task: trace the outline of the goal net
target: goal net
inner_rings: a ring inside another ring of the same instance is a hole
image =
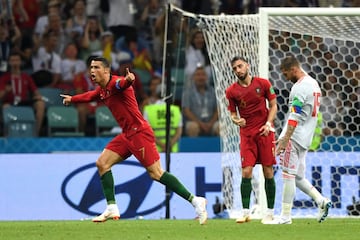
[[[235,81],[237,77],[233,74],[230,62],[235,55],[240,55],[248,59],[251,69],[251,74],[269,79],[273,85],[278,97],[278,112],[275,124],[277,136],[279,134],[288,109],[287,100],[292,85],[284,79],[279,68],[281,60],[288,54],[293,54],[301,61],[303,69],[318,81],[323,92],[323,98],[321,107],[322,117],[322,142],[315,151],[308,154],[316,164],[309,164],[306,177],[325,195],[329,196],[334,203],[334,208],[344,208],[344,204],[352,203],[352,197],[360,198],[359,188],[360,160],[358,152],[360,151],[360,108],[359,104],[360,58],[360,8],[354,8],[260,8],[259,14],[249,15],[196,15],[197,23],[203,30],[212,68],[215,89],[218,102],[220,125],[223,179],[223,200],[229,212],[231,217],[236,217],[242,207],[240,192],[241,174],[239,144],[239,129],[231,121],[227,108],[228,104],[225,95],[225,89]],[[310,199],[301,193],[297,193],[293,212],[297,213],[296,209],[309,208],[315,211],[316,207]],[[280,174],[277,174],[277,186],[276,209],[280,208],[282,187]],[[259,198],[262,209],[266,208],[265,192],[261,190]],[[263,181],[262,174],[258,174],[259,183],[263,189]],[[348,184],[357,183],[355,189]],[[300,211],[302,218],[304,213]]]

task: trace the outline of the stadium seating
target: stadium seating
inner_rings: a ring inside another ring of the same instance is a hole
[[[47,115],[48,135],[58,137],[69,137],[71,136],[76,137],[85,136],[84,132],[79,132],[79,125],[78,112],[76,108],[71,106],[50,106],[47,110]]]
[[[62,92],[62,90],[57,88],[43,87],[45,88],[38,88],[39,91],[42,96],[42,98],[46,105],[46,109],[47,108],[50,106],[62,105],[62,99],[60,96],[60,95]]]
[[[21,137],[19,138],[28,137],[32,137],[36,136],[36,122],[33,108],[26,106],[11,106],[3,108],[3,118],[4,136],[9,137]]]
[[[118,123],[117,123],[109,109],[105,106],[100,106],[96,108],[95,117],[96,132],[96,136],[114,136],[118,133],[110,131],[115,127],[118,127]]]

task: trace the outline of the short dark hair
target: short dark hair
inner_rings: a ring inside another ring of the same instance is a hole
[[[294,55],[290,55],[286,56],[281,62],[280,67],[281,70],[289,70],[293,67],[299,67],[300,65],[299,61],[297,59]]]
[[[110,68],[111,64],[110,66],[110,63],[106,58],[98,56],[93,56],[94,57],[92,58],[91,58],[92,56],[91,55],[88,60],[89,62],[89,66],[90,66],[92,61],[100,61],[102,63],[103,67],[108,68]]]
[[[21,55],[19,51],[17,50],[11,50],[9,54],[8,59],[10,59],[10,57],[15,56],[19,56],[21,59]]]
[[[240,60],[245,62],[248,63],[247,59],[243,58],[245,57],[240,56],[236,56],[232,58],[231,63],[232,64],[236,61]]]
[[[92,55],[88,57],[86,61],[86,65],[88,69],[89,68],[93,59],[97,57],[97,56]]]

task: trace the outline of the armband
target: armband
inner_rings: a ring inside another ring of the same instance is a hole
[[[294,120],[288,120],[288,125],[295,127],[297,126],[298,122]]]

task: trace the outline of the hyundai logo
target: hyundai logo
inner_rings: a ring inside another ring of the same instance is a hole
[[[102,213],[91,210],[92,207],[104,199],[104,197],[98,172],[95,163],[91,163],[77,169],[70,173],[64,180],[61,186],[61,194],[66,203],[75,209],[85,214],[92,216],[98,215]],[[120,194],[127,194],[129,198],[129,203],[127,207],[122,203],[120,203],[121,217],[124,218],[133,218],[137,216],[144,216],[159,210],[160,209],[165,206],[165,193],[163,202],[157,203],[149,208],[140,211],[139,208],[143,209],[142,204],[147,195],[149,195],[152,186],[154,182],[148,175],[143,166],[137,162],[126,161],[116,165],[117,168],[123,168],[118,175],[116,174],[113,166],[114,181],[121,176],[121,172],[129,171],[135,169],[130,173],[134,173],[134,178],[124,180],[119,184],[115,186],[115,195]],[[79,179],[85,179],[89,183],[82,189],[71,189],[72,182],[73,182]],[[159,196],[159,200],[161,201],[161,196]],[[170,199],[172,196],[171,192]]]

